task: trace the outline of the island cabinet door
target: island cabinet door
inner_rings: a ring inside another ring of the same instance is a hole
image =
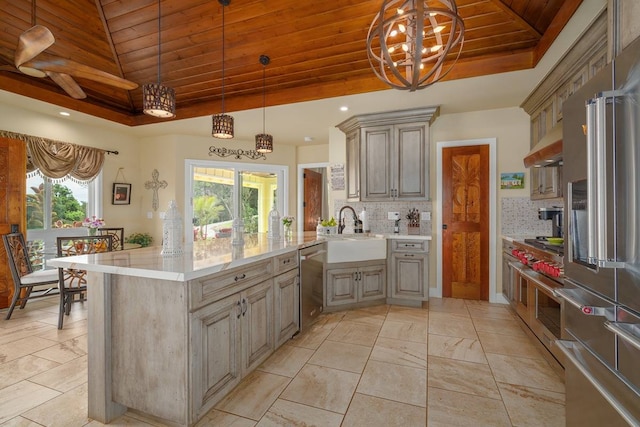
[[[299,329],[299,314],[300,304],[299,283],[298,268],[278,276],[274,280],[275,323],[276,343],[276,348],[291,338]]]
[[[368,266],[359,268],[358,280],[359,284],[358,289],[359,294],[358,301],[374,300],[386,297],[386,268],[384,264],[377,266]]]
[[[198,419],[240,382],[242,373],[241,366],[241,317],[242,311],[240,294],[236,294],[213,303],[193,313],[191,323],[191,344],[193,355],[193,362],[191,376],[191,381],[193,385],[193,406],[192,411],[194,419]]]
[[[357,268],[334,268],[326,270],[326,306],[336,306],[353,303],[357,302],[356,280],[357,276]]]
[[[390,289],[392,298],[410,299],[419,300],[425,300],[428,298],[427,289],[427,268],[428,262],[426,254],[410,253],[393,253],[391,256],[391,284]]]
[[[243,375],[247,374],[254,369],[272,353],[275,348],[274,331],[274,311],[273,280],[269,279],[242,292],[242,329]]]

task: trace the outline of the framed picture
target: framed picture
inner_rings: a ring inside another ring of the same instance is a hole
[[[524,189],[524,172],[514,172],[512,173],[501,173],[501,189]]]
[[[113,194],[112,205],[126,205],[130,204],[131,188],[131,184],[125,183],[113,183]]]

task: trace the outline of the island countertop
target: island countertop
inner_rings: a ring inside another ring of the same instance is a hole
[[[248,234],[244,238],[244,246],[233,246],[230,239],[216,239],[196,242],[185,246],[183,254],[178,256],[162,256],[162,246],[155,246],[137,249],[55,258],[47,261],[47,266],[81,269],[96,272],[181,282],[198,278],[272,257],[332,239],[353,237],[354,235],[341,235],[333,237],[317,236],[315,232],[306,232],[302,234],[294,234],[292,239],[268,239],[265,233]],[[430,239],[430,236],[407,236],[372,234],[367,236],[355,235],[359,238],[398,238],[405,237]]]

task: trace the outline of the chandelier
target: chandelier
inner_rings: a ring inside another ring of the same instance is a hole
[[[459,57],[462,49],[464,37],[464,23],[459,14],[454,0],[384,0],[379,13],[375,17],[370,27],[367,39],[367,51],[370,64],[377,77],[393,88],[412,91],[424,88],[443,78],[451,69]]]
[[[217,0],[223,6],[222,11],[222,112],[219,114],[212,115],[212,136],[216,138],[225,139],[230,139],[234,137],[234,120],[232,116],[225,114],[224,93],[225,68],[224,63],[225,44],[224,41],[224,26],[225,28],[224,11],[225,7],[229,5],[231,0]]]
[[[271,153],[273,150],[273,136],[265,133],[265,120],[266,100],[265,91],[266,71],[266,67],[270,62],[270,58],[266,55],[261,55],[259,59],[260,62],[263,66],[263,133],[255,135],[256,147],[256,151],[260,153]]]
[[[158,79],[157,83],[148,83],[143,86],[143,112],[148,115],[161,118],[171,118],[175,117],[176,100],[174,89],[161,84],[161,0],[158,0]]]

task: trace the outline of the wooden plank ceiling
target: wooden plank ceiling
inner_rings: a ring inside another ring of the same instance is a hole
[[[5,90],[131,126],[161,121],[141,113],[143,83],[158,81],[158,1],[152,0],[0,0],[0,89]],[[382,90],[389,88],[375,77],[367,58],[366,39],[370,24],[382,4],[381,0],[344,0],[337,2],[302,0],[231,0],[225,11],[225,111],[230,112],[262,107],[262,65],[258,62],[261,54],[269,55],[272,63],[266,67],[266,101],[269,106]],[[456,0],[466,27],[462,56],[446,79],[456,79],[531,68],[535,66],[583,0]],[[177,98],[177,119],[210,115],[221,111],[222,73],[222,7],[217,0],[162,0],[161,57],[162,83],[175,89]],[[50,78],[37,78],[9,71],[20,34],[31,27],[35,9],[35,23],[48,27],[55,36],[55,43],[44,52],[85,64],[138,83],[141,87],[128,91],[80,78],[75,79],[88,96],[82,101],[67,96]]]

